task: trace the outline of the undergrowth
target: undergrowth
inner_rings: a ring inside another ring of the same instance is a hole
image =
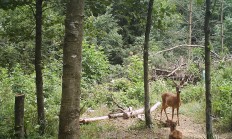
[[[117,109],[119,105],[124,108],[132,107],[135,109],[143,107],[144,101],[144,97],[143,82],[141,72],[131,71],[134,70],[141,70],[142,63],[138,59],[137,56],[127,60],[130,66],[124,66],[127,72],[123,74],[123,78],[115,71],[109,76],[116,77],[101,83],[93,82],[89,85],[84,79],[82,82],[81,107],[83,107],[82,113],[86,112],[87,109],[99,110],[95,116],[100,116],[108,114],[108,112]],[[4,68],[0,68],[0,121],[0,138],[12,138],[14,135],[14,97],[16,93],[25,93],[25,126],[28,138],[39,138],[38,131],[39,126],[37,123],[37,112],[34,77],[35,79],[35,73],[27,74],[19,67],[21,66],[17,66],[10,71]],[[219,131],[231,131],[232,127],[231,123],[232,123],[232,72],[231,65],[225,65],[214,68],[211,75],[212,82],[212,109],[214,120],[213,119],[214,127]],[[45,67],[44,72],[44,93],[45,101],[46,123],[46,132],[45,136],[40,138],[56,138],[58,133],[58,126],[61,95],[61,80],[60,73],[52,71],[57,66],[55,65],[49,67]],[[195,121],[201,123],[205,122],[205,99],[204,82],[203,80],[194,85],[189,84],[182,89],[181,96],[183,105],[181,107],[180,112],[190,117],[193,117]],[[152,105],[161,100],[161,94],[165,92],[171,92],[175,93],[175,88],[170,81],[160,80],[150,82],[150,103]],[[116,128],[111,125],[103,125],[99,128],[100,124],[92,124],[88,125],[82,125],[81,130],[82,130],[83,138],[90,138],[94,135],[90,132],[94,130],[98,131],[113,130]],[[144,128],[139,123],[132,128]],[[130,61],[139,64],[139,66],[135,64],[130,64]],[[100,137],[100,134],[96,133],[96,138]],[[125,70],[118,70],[121,72]]]

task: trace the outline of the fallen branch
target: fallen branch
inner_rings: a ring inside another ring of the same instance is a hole
[[[150,112],[153,112],[161,103],[162,102],[158,102],[150,108]]]
[[[102,116],[100,117],[88,118],[80,119],[80,121],[78,122],[85,124],[85,123],[89,123],[94,121],[103,120],[109,119],[109,117],[107,116]]]
[[[134,111],[125,112],[125,111],[121,113],[109,114],[108,116],[104,116],[91,118],[86,118],[80,119],[80,121],[79,122],[84,124],[87,123],[93,122],[96,121],[110,119],[110,118],[123,117],[124,119],[128,119],[128,118],[136,116],[136,115],[144,113],[144,108],[139,109]],[[161,103],[162,102],[158,102],[150,108],[150,112],[154,111]]]
[[[144,108],[141,108],[141,109],[130,112],[127,112],[123,114],[123,118],[125,119],[129,119],[128,118],[136,116],[136,115],[144,113]],[[161,103],[162,102],[158,102],[150,108],[150,112],[154,111]]]
[[[182,64],[179,66],[170,73],[166,76],[168,77],[172,75],[183,66],[187,65],[186,64]]]

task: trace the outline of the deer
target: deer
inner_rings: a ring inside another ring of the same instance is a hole
[[[176,129],[177,122],[173,122],[171,119],[168,124],[169,124],[170,128],[170,130],[169,139],[182,139],[183,134],[182,136],[182,134],[183,133],[177,130]]]
[[[181,88],[182,88],[186,78],[182,79],[184,80],[181,80],[180,84],[177,84],[177,83],[173,81],[174,85],[175,83],[176,90],[176,94],[168,92],[163,94],[162,94],[161,98],[162,96],[162,102],[161,113],[160,120],[161,122],[162,114],[163,109],[165,113],[167,118],[167,121],[169,121],[169,119],[166,112],[166,108],[171,107],[172,107],[172,119],[173,121],[174,113],[174,109],[177,109],[177,117],[178,125],[180,125],[179,122],[179,108],[181,105],[181,97],[180,99]]]

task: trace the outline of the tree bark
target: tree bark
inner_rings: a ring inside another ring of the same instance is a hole
[[[38,124],[40,125],[39,130],[40,135],[42,135],[44,134],[45,126],[45,119],[44,104],[43,87],[42,69],[42,64],[41,62],[42,58],[41,54],[42,40],[42,0],[36,0],[36,36],[35,53],[35,62],[36,80],[36,90],[37,100]]]
[[[15,136],[17,139],[21,139],[24,138],[25,134],[24,127],[24,98],[25,98],[24,94],[16,94],[15,99]]]
[[[148,81],[149,83],[148,72],[148,59],[149,43],[149,36],[151,27],[152,19],[152,12],[153,4],[154,0],[150,0],[149,2],[148,9],[147,19],[146,28],[145,36],[144,49],[143,58],[144,56],[144,89],[145,95],[144,93],[145,98],[144,102],[145,110],[145,116],[146,126],[150,128],[152,127],[152,124],[150,110],[150,102],[149,89],[149,85]]]
[[[80,139],[80,128],[79,124],[80,112],[80,99],[81,89],[80,85],[81,79],[81,61],[82,51],[83,29],[84,7],[84,0],[70,0],[67,4],[67,9],[65,23],[65,34],[63,50],[63,66],[62,89],[62,95],[60,112],[59,123],[59,132],[58,139]]]
[[[191,45],[192,43],[191,39],[192,41],[192,0],[190,0],[189,7],[189,32],[188,41],[188,45]],[[193,48],[189,47],[189,59],[188,60],[190,61],[192,57],[192,49]]]
[[[206,0],[206,4],[205,19],[205,24],[204,28],[205,36],[205,87],[206,105],[206,129],[207,139],[213,139],[212,127],[211,110],[212,112],[211,95],[211,87],[210,70],[210,47],[209,42],[210,28],[209,23],[211,15],[210,11],[211,5],[211,0]]]
[[[223,55],[224,51],[224,32],[223,19],[224,5],[224,0],[221,0],[221,16],[220,14],[221,18],[221,52]]]

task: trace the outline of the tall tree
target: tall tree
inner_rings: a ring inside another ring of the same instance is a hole
[[[221,13],[220,17],[221,23],[220,21],[221,27],[221,52],[223,55],[224,50],[223,52],[224,47],[223,49],[224,45],[224,25],[223,27],[224,18],[223,20],[224,16],[223,14],[224,10],[223,11],[224,7],[224,2],[225,1],[221,0],[221,9],[220,13]]]
[[[192,43],[192,0],[190,0],[189,3],[189,29],[188,40],[188,44],[191,45]],[[189,53],[188,51],[189,55],[188,56],[188,60],[190,61],[192,57],[192,51],[190,46],[189,48]]]
[[[36,93],[37,97],[38,121],[39,126],[40,125],[39,132],[42,136],[44,134],[45,126],[45,119],[44,104],[43,87],[42,69],[42,61],[41,63],[42,58],[41,54],[42,42],[42,4],[43,0],[36,0],[36,37],[35,42],[36,40],[35,49],[35,62],[36,80]]]
[[[58,139],[76,139],[80,138],[80,129],[79,125],[80,109],[80,95],[81,91],[80,87],[81,77],[81,61],[82,51],[83,29],[84,7],[84,0],[69,0],[67,4],[66,18],[65,23],[65,34],[63,50],[63,67],[62,90],[62,94],[60,114],[59,121],[59,134]]]
[[[144,60],[144,83],[145,99],[144,104],[145,108],[145,112],[146,126],[150,128],[151,128],[152,123],[151,119],[150,110],[150,103],[149,88],[148,71],[148,59],[149,43],[149,36],[151,28],[152,20],[152,9],[154,0],[150,0],[148,6],[148,12],[147,17],[146,30],[145,35],[144,50],[143,54]]]
[[[206,4],[205,19],[204,31],[205,33],[205,87],[206,105],[206,125],[207,139],[213,139],[212,127],[211,110],[212,112],[211,91],[211,87],[210,70],[210,58],[211,60],[210,53],[210,47],[209,42],[210,28],[209,24],[211,12],[210,13],[211,4],[211,0],[206,0]]]

